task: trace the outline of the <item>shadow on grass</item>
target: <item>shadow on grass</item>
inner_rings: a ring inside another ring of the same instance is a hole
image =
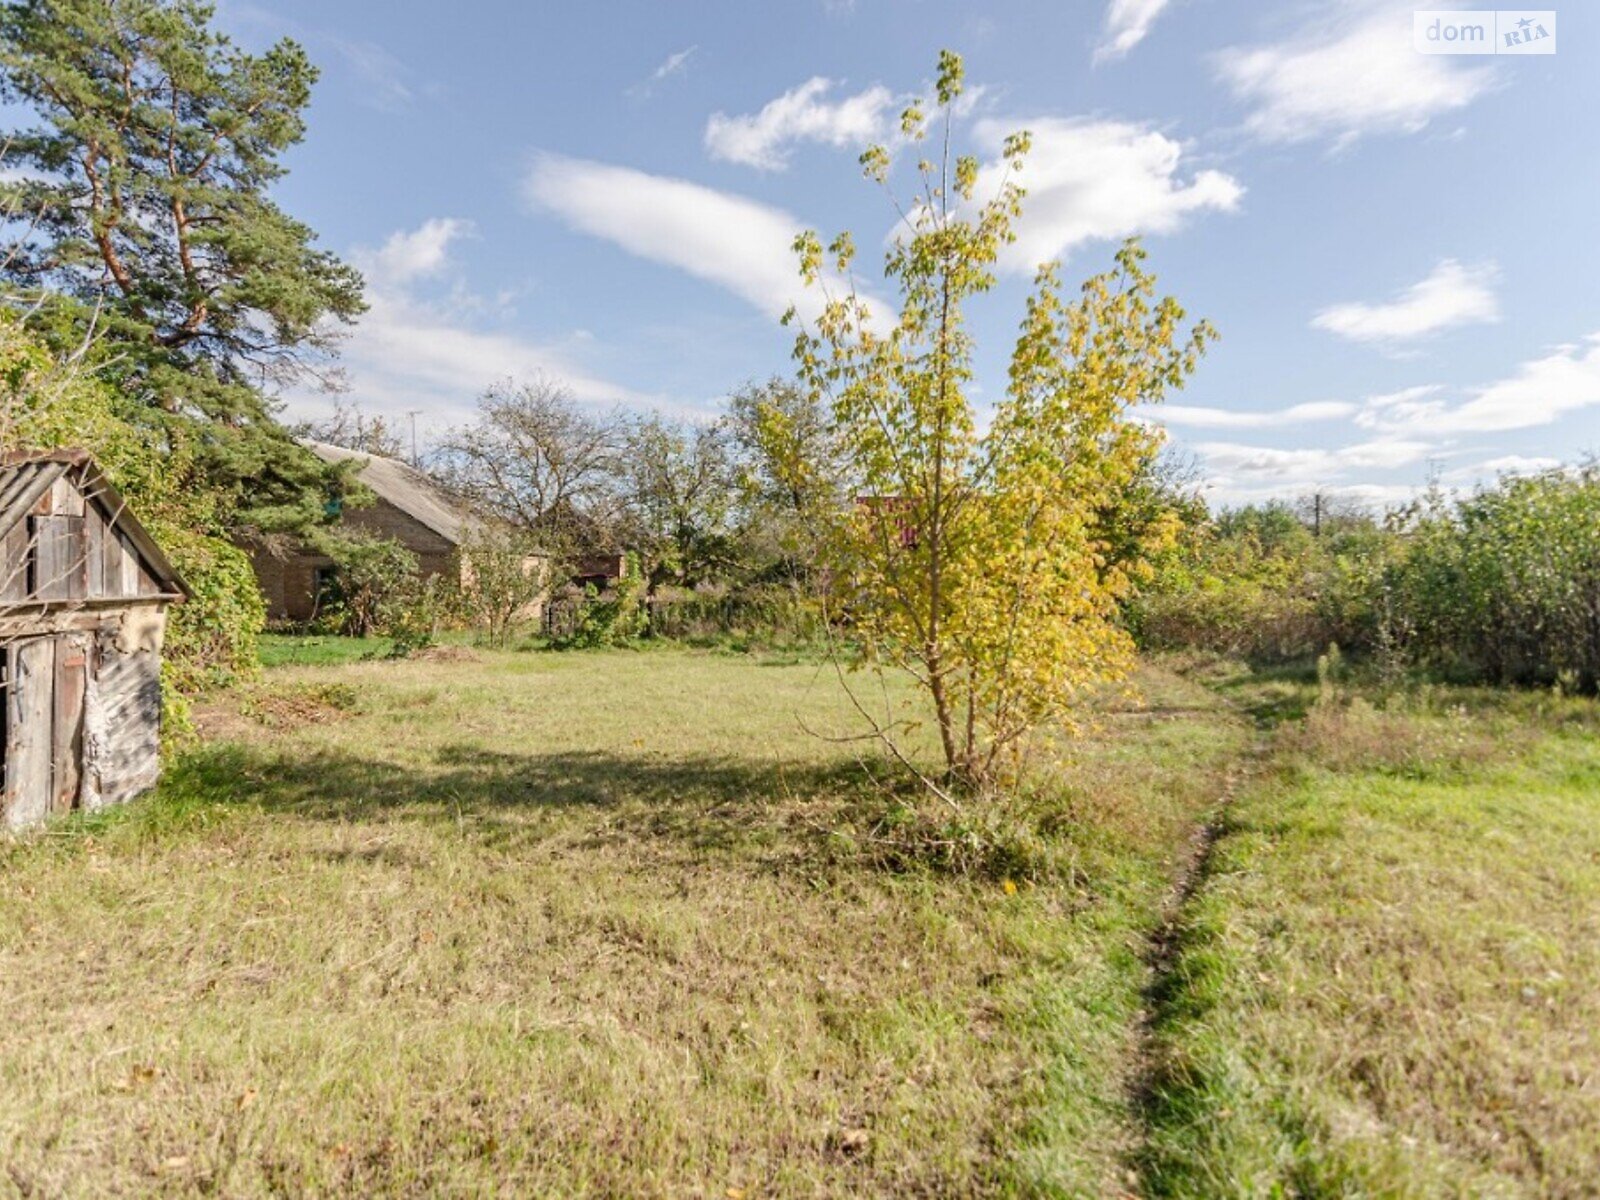
[[[1317,694],[1311,688],[1286,688],[1282,689],[1257,689],[1234,691],[1233,696],[1239,703],[1241,710],[1251,718],[1260,730],[1273,731],[1283,724],[1304,721]]]
[[[634,757],[599,751],[517,753],[464,745],[445,747],[424,768],[330,752],[299,756],[225,743],[188,754],[169,771],[153,807],[174,810],[242,803],[313,819],[341,822],[393,818],[451,823],[470,828],[494,841],[546,834],[550,818],[590,812],[590,837],[624,836],[670,839],[698,849],[738,847],[791,831],[797,814],[861,801],[877,793],[879,783],[856,762],[803,765],[708,757]]]

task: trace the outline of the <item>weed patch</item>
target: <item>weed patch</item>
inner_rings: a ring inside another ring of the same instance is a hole
[[[1507,721],[1472,714],[1463,705],[1438,709],[1425,700],[1409,703],[1402,697],[1393,697],[1383,709],[1360,695],[1321,699],[1310,707],[1304,719],[1282,730],[1281,742],[1291,759],[1340,773],[1380,772],[1418,779],[1460,777],[1468,770],[1525,751],[1533,739]]]
[[[359,709],[360,694],[353,686],[337,682],[297,682],[253,685],[242,693],[239,705],[241,714],[270,729],[280,730],[343,719]]]

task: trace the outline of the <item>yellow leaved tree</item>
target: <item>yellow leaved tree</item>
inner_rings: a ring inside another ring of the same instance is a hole
[[[996,265],[1022,213],[1028,134],[1013,134],[991,168],[950,150],[962,83],[962,60],[948,51],[941,54],[933,121],[915,104],[902,115],[905,143],[924,144],[932,127],[943,149],[917,165],[918,186],[885,257],[885,274],[899,293],[898,311],[887,324],[853,286],[827,283],[850,277],[855,250],[847,233],[825,247],[813,232],[795,240],[804,280],[824,292],[821,313],[807,326],[792,313],[800,379],[830,412],[853,500],[835,511],[827,536],[842,610],[872,659],[910,672],[931,702],[945,765],[940,794],[993,788],[1015,777],[1039,731],[1072,729],[1090,692],[1128,674],[1135,649],[1120,621],[1120,605],[1144,572],[1147,557],[1172,537],[1175,523],[1134,502],[1162,436],[1132,412],[1184,383],[1214,332],[1204,322],[1189,327],[1176,300],[1159,297],[1135,240],[1119,248],[1113,269],[1089,279],[1074,300],[1064,297],[1055,263],[1039,266],[1011,358],[1007,391],[983,422],[972,398],[975,343],[963,320],[964,303],[994,287]],[[872,147],[861,158],[867,176],[890,191],[891,159],[884,147]]]

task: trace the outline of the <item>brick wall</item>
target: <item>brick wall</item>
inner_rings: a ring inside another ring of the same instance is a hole
[[[332,559],[300,549],[283,559],[259,549],[252,554],[252,562],[271,620],[307,621],[316,616],[317,569],[332,566]],[[345,511],[340,524],[398,541],[416,556],[423,577],[442,575],[457,582],[461,575],[456,545],[381,498],[370,507]]]

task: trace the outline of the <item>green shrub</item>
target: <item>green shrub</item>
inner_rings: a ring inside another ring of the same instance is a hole
[[[170,609],[165,652],[169,683],[178,692],[188,694],[253,675],[258,666],[258,638],[265,624],[265,607],[247,554],[224,539],[174,525],[164,520],[150,523],[149,527],[192,592],[189,600]]]
[[[1202,650],[1268,663],[1310,658],[1331,642],[1375,664],[1385,683],[1393,684],[1415,667],[1455,681],[1550,686],[1593,694],[1600,686],[1600,465],[1590,464],[1502,480],[1464,499],[1434,493],[1382,521],[1342,516],[1316,538],[1283,505],[1246,509],[1194,527],[1127,612],[1128,623],[1143,646],[1167,650]]]
[[[791,586],[768,584],[714,592],[664,591],[650,600],[649,629],[652,636],[671,639],[691,640],[727,637],[764,640],[786,644],[816,642],[822,635],[822,615],[820,602]]]
[[[1592,694],[1600,684],[1600,465],[1592,461],[1575,470],[1554,470],[1531,476],[1506,479],[1454,505],[1432,495],[1409,511],[1408,554],[1385,574],[1383,583],[1393,599],[1408,652],[1417,660],[1452,675],[1498,683],[1551,685],[1565,678],[1574,689]]]
[[[644,579],[637,572],[623,575],[605,594],[590,585],[585,587],[581,596],[572,597],[573,612],[570,624],[550,638],[552,646],[562,649],[591,648],[620,645],[638,638],[646,631],[646,616],[643,600]]]
[[[225,537],[224,498],[206,484],[196,465],[196,446],[182,427],[160,429],[130,419],[133,401],[75,363],[58,360],[10,314],[0,311],[0,449],[78,447],[88,451],[166,552],[191,590],[192,598],[170,610],[163,669],[164,725],[169,743],[183,738],[188,727],[186,695],[251,674],[257,669],[257,639],[265,624],[264,606],[248,557]]]
[[[397,541],[359,530],[340,528],[322,531],[315,540],[315,547],[334,561],[333,592],[322,618],[333,630],[348,636],[363,637],[389,632],[388,626],[398,621],[421,586],[416,556]]]

